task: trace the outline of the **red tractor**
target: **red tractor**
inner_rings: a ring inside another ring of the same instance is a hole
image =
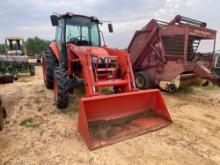
[[[75,88],[82,84],[84,85],[86,96],[80,100],[80,106],[78,123],[78,127],[81,134],[89,148],[92,149],[111,144],[127,138],[135,136],[164,127],[171,123],[171,118],[159,90],[140,91],[136,89],[134,78],[128,52],[109,48],[105,46],[101,46],[101,40],[99,26],[102,23],[97,18],[69,13],[61,15],[57,14],[51,16],[52,25],[56,27],[56,39],[51,43],[42,60],[43,74],[45,85],[48,89],[54,89],[55,100],[57,107],[61,109],[67,107],[69,100],[69,93],[73,93]],[[106,95],[102,93],[102,88],[112,89],[112,94]],[[109,31],[113,32],[112,24],[108,24]]]

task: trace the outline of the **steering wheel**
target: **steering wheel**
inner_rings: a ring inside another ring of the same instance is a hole
[[[79,41],[81,37],[83,39],[86,40],[87,40],[87,37],[82,35],[83,36],[77,36],[73,38],[77,38]]]
[[[87,40],[87,37],[82,35],[82,36],[69,37],[70,39],[70,40],[74,41],[72,40],[79,41],[81,37],[83,39],[86,40]]]

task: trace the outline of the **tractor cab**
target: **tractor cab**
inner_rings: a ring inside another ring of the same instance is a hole
[[[98,24],[99,22],[97,19],[93,18],[84,17],[80,16],[75,16],[68,19],[66,19],[65,30],[65,42],[67,43],[71,43],[75,45],[82,46],[100,46],[100,36]]]
[[[59,53],[61,56],[61,60],[65,67],[66,66],[66,62],[65,61],[67,52],[67,44],[72,44],[76,46],[96,47],[100,47],[101,45],[101,32],[99,28],[99,24],[103,24],[96,17],[92,16],[90,17],[82,15],[76,15],[72,13],[69,12],[69,13],[58,15],[57,14],[51,15],[51,22],[53,26],[56,26],[56,30],[55,39]],[[109,32],[113,32],[113,28],[111,23],[108,24]]]
[[[7,37],[6,39],[5,37],[5,41],[6,53],[8,55],[18,55],[16,56],[26,55],[26,49],[24,39],[21,37]]]

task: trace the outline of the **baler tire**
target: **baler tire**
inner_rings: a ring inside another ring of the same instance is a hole
[[[44,78],[44,82],[47,89],[53,89],[54,81],[53,83],[54,75],[54,69],[59,66],[59,63],[52,51],[49,49],[47,50],[46,50],[45,54],[42,59],[42,67],[44,67],[43,70]]]
[[[209,85],[209,81],[207,80],[206,82],[202,83],[203,88],[204,87],[207,87]]]
[[[147,74],[141,71],[139,73],[138,71],[135,75],[135,83],[137,88],[142,89],[142,90],[151,88],[151,81],[147,75]],[[142,82],[141,83],[137,81],[141,80]]]
[[[178,91],[178,87],[174,84],[169,84],[168,88],[168,92],[173,93],[177,92]]]
[[[54,71],[54,90],[56,106],[60,109],[66,108],[68,106],[69,98],[69,81],[67,77],[67,75],[65,69],[59,68],[61,67],[56,67]]]

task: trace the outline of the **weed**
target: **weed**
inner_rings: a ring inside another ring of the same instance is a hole
[[[29,118],[22,120],[19,125],[21,126],[28,127],[36,128],[37,127],[41,124],[39,123],[34,123],[34,122],[32,118]]]

